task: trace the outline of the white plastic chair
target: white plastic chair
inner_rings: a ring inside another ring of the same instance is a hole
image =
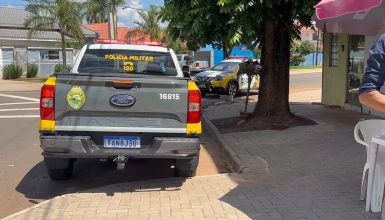
[[[370,159],[370,160],[374,160],[374,156],[375,157],[374,170],[374,174],[372,177],[372,183],[371,192],[370,191],[370,186],[367,191],[367,192],[372,194],[369,196],[371,197],[367,196],[366,209],[366,211],[372,210],[370,211],[374,212],[381,212],[383,202],[383,198],[385,182],[385,145],[381,144],[380,146],[379,144],[377,151],[375,155],[371,154]],[[368,178],[368,183],[370,183],[369,177],[370,178],[371,178],[369,173]],[[374,143],[372,143],[373,151],[374,153],[375,148],[373,147]],[[370,165],[369,168],[370,170]]]
[[[356,142],[357,142],[365,146],[366,148],[367,159],[363,170],[361,190],[360,199],[363,200],[367,197],[366,199],[370,201],[371,199],[371,195],[366,195],[366,191],[367,187],[369,162],[370,158],[369,153],[369,148],[371,145],[371,141],[372,137],[382,134],[385,134],[385,120],[371,119],[372,120],[367,120],[358,122],[354,130],[354,135]],[[382,171],[379,168],[375,173],[375,177],[376,179],[376,174],[380,174],[378,173]],[[360,133],[361,133],[363,138],[362,140],[359,134]],[[377,183],[372,184],[375,185],[376,189],[379,188],[374,184],[379,184]],[[377,168],[377,164],[376,162],[376,166]]]

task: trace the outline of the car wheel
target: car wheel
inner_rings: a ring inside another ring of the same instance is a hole
[[[226,94],[231,96],[234,97],[236,96],[238,92],[238,88],[237,84],[233,81],[229,82],[229,83],[226,90]]]
[[[44,158],[46,165],[49,177],[53,180],[64,180],[69,179],[72,177],[73,169],[74,159],[64,158]]]

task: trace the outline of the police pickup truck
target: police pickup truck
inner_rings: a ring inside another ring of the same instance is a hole
[[[181,176],[190,177],[195,175],[199,159],[200,141],[199,136],[202,132],[201,119],[201,94],[195,83],[184,77],[173,50],[166,48],[153,46],[114,44],[91,44],[83,47],[78,56],[70,73],[57,74],[48,78],[41,90],[40,107],[40,141],[44,159],[50,178],[54,180],[71,178],[73,167],[75,161],[83,158],[110,159],[116,161],[118,169],[124,169],[127,160],[133,158],[144,158],[175,159],[175,167]]]

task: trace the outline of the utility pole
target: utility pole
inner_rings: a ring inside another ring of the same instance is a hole
[[[112,8],[113,6],[111,0],[110,0],[108,4],[107,3],[108,11],[108,36],[110,40],[112,39],[116,39],[115,28],[113,27],[117,24],[115,24],[115,20],[112,12],[113,9]]]
[[[317,40],[316,53],[315,66],[318,66],[318,62],[319,48],[320,34],[320,32],[318,28],[317,30]]]

